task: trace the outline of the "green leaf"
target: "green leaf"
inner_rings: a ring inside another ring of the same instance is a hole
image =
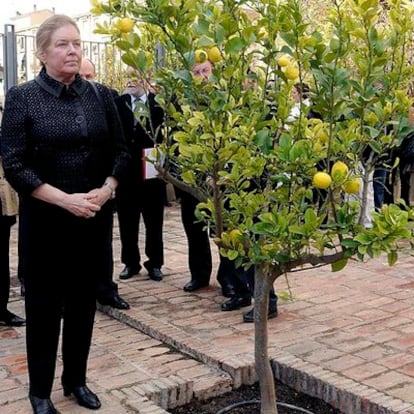
[[[358,242],[352,239],[344,239],[343,241],[342,239],[341,245],[348,248],[354,248],[358,246]]]
[[[245,46],[245,44],[242,39],[237,37],[238,38],[233,38],[228,41],[225,47],[225,50],[227,54],[238,54],[242,51]]]
[[[387,256],[388,260],[388,264],[391,266],[395,264],[397,262],[398,258],[398,254],[395,250],[391,250],[393,251],[389,252]]]
[[[276,260],[281,263],[286,263],[290,261],[290,257],[287,255],[280,254],[276,254],[275,257]]]
[[[371,234],[365,233],[361,233],[354,237],[355,240],[363,245],[369,245],[373,240],[373,235]]]
[[[238,257],[239,253],[235,250],[228,250],[227,252],[227,256],[229,259],[230,260],[234,260]]]
[[[344,259],[346,258],[342,259],[341,259],[333,263],[332,262],[331,269],[334,273],[335,272],[342,270],[347,264],[348,263],[348,259]]]

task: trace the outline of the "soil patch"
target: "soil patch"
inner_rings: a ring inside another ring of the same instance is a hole
[[[234,414],[260,414],[260,408],[259,404],[245,404],[237,406],[237,403],[260,399],[259,387],[258,383],[251,386],[243,386],[238,389],[226,394],[209,399],[204,401],[196,400],[187,405],[168,410],[173,414],[217,414],[221,409],[223,413]],[[299,414],[303,413],[320,414],[341,414],[341,412],[335,409],[323,401],[298,392],[287,386],[277,381],[276,384],[276,391],[278,406],[278,414]],[[301,410],[285,406],[285,404],[301,408]]]

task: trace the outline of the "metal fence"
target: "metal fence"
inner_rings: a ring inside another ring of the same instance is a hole
[[[41,67],[40,63],[35,54],[35,36],[24,34],[16,34],[13,25],[5,25],[4,30],[4,34],[0,34],[0,101],[1,103],[6,92],[13,85],[25,82],[34,78],[37,74]],[[122,66],[120,52],[109,43],[94,41],[82,41],[83,55],[88,58],[95,64],[97,77],[96,80],[108,86],[117,90],[122,90]]]

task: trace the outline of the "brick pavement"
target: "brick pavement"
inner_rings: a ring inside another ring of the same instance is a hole
[[[348,414],[371,414],[414,413],[414,278],[412,273],[414,259],[406,254],[395,267],[388,267],[383,257],[364,263],[353,263],[341,272],[332,273],[327,267],[295,273],[289,275],[289,284],[294,296],[294,301],[279,304],[279,317],[269,321],[269,351],[275,376],[296,389],[322,399]],[[247,309],[231,312],[221,312],[219,306],[223,299],[214,276],[209,287],[192,294],[184,293],[181,288],[190,277],[187,267],[186,242],[179,216],[179,205],[173,204],[166,212],[165,228],[165,278],[161,283],[148,280],[145,272],[127,281],[118,281],[121,294],[133,306],[126,312],[103,307],[97,312],[88,379],[90,386],[98,392],[103,404],[101,413],[121,413],[162,414],[175,406],[184,404],[194,398],[208,398],[255,380],[253,348],[254,344],[254,325],[242,323],[241,314]],[[0,328],[0,414],[30,413],[27,397],[27,377],[23,328]],[[73,399],[63,397],[59,381],[61,365],[59,360],[52,399],[61,412],[75,414],[89,411],[77,406]],[[10,308],[22,315],[23,307],[14,276]],[[119,260],[119,237],[114,229],[115,281],[122,266]],[[12,274],[16,274],[16,225],[12,245]],[[287,280],[276,280],[276,290],[288,290]],[[216,269],[217,263],[217,248],[212,245]]]

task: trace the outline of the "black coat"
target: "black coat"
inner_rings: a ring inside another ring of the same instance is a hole
[[[145,127],[139,122],[135,122],[135,116],[132,110],[131,94],[123,94],[116,98],[115,101],[123,127],[129,151],[132,158],[130,173],[129,178],[134,182],[141,182],[143,179],[143,163],[142,152],[144,148],[153,148],[154,144],[162,142],[163,137],[161,130],[161,126],[164,120],[164,112],[160,105],[156,102],[154,93],[148,93],[146,106],[147,105],[150,115],[151,123],[148,117],[144,122]]]
[[[129,159],[122,128],[109,89],[102,85],[96,84],[103,101],[98,98],[90,84],[77,76],[68,91],[63,84],[50,78],[43,69],[36,79],[21,85],[13,87],[7,92],[5,110],[2,122],[2,134],[1,145],[4,167],[8,180],[21,196],[26,197],[42,183],[48,183],[68,192],[85,192],[102,185],[107,176],[112,175],[118,179],[122,179],[128,165]]]
[[[45,266],[52,268],[64,268],[69,262],[75,270],[77,265],[92,269],[102,264],[102,257],[107,255],[112,235],[112,208],[107,202],[94,218],[89,220],[75,216],[62,208],[31,197],[32,191],[45,182],[67,193],[86,192],[102,186],[106,178],[112,175],[121,181],[125,177],[130,159],[125,142],[122,128],[111,93],[104,85],[96,84],[100,97],[95,92],[90,83],[77,76],[69,88],[52,78],[43,69],[36,79],[12,88],[7,92],[2,124],[1,150],[6,178],[20,195],[20,223],[22,227],[22,253],[28,266],[24,276],[29,278],[28,273],[41,275]],[[89,250],[86,264],[81,264],[84,257],[83,250]],[[105,272],[113,272],[109,261],[109,265]],[[49,254],[49,261],[44,259],[45,254]],[[57,262],[54,267],[52,260]]]

